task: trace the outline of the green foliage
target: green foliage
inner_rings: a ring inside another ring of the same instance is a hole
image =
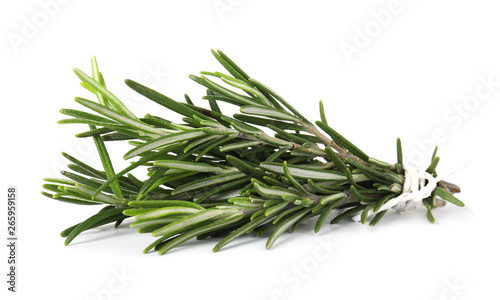
[[[211,50],[213,54],[230,75],[219,72],[202,72],[202,76],[190,75],[191,79],[207,89],[204,99],[208,100],[210,109],[195,105],[192,99],[185,95],[185,102],[177,101],[131,80],[124,81],[130,88],[166,109],[181,115],[184,123],[178,124],[149,114],[138,119],[106,86],[96,61],[92,58],[92,77],[78,69],[74,69],[83,87],[96,96],[98,102],[76,97],[77,102],[94,113],[64,108],[60,111],[71,118],[59,121],[63,124],[87,124],[89,128],[75,136],[94,139],[102,164],[103,171],[90,166],[65,153],[70,171],[62,171],[66,179],[47,178],[42,194],[52,199],[77,205],[106,205],[99,212],[87,219],[63,231],[60,236],[66,237],[66,245],[84,231],[113,222],[118,226],[128,217],[136,219],[129,225],[142,233],[149,233],[158,238],[143,251],[156,250],[163,254],[192,238],[223,237],[213,250],[217,251],[238,237],[255,231],[258,236],[270,234],[265,247],[269,248],[289,229],[293,230],[307,219],[318,217],[314,229],[317,233],[332,211],[338,211],[331,224],[360,213],[362,224],[369,222],[373,226],[386,214],[387,210],[379,211],[384,204],[401,194],[405,179],[401,141],[397,140],[397,163],[389,164],[370,157],[329,125],[324,105],[320,100],[320,120],[315,123],[319,129],[272,89],[250,77],[223,52]],[[465,205],[453,195],[446,182],[440,181],[432,196],[423,200],[429,222],[436,221],[430,211],[436,207],[436,197],[460,206]],[[123,155],[124,159],[136,159],[127,168],[115,173],[111,158],[121,157],[123,153],[109,155],[106,143],[124,141],[133,146]],[[239,113],[229,117],[221,113],[218,101],[230,103],[239,107]],[[427,171],[437,177],[436,169],[439,159],[435,152]]]

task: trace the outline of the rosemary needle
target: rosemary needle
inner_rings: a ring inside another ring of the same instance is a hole
[[[425,171],[403,162],[401,141],[397,139],[397,159],[395,164],[385,163],[369,156],[333,128],[327,120],[328,114],[322,101],[319,103],[321,120],[311,123],[293,106],[269,87],[250,77],[232,60],[220,50],[212,50],[213,55],[229,74],[218,72],[201,72],[202,76],[189,75],[191,79],[205,88],[209,109],[196,105],[194,100],[186,95],[184,101],[178,101],[131,80],[124,81],[132,90],[164,107],[154,115],[169,114],[169,110],[181,115],[184,123],[178,124],[150,114],[138,119],[108,88],[93,56],[90,76],[80,69],[74,69],[76,75],[82,81],[81,85],[97,97],[94,101],[76,97],[76,102],[93,112],[62,108],[61,112],[71,118],[59,122],[63,124],[88,124],[87,131],[77,134],[77,138],[93,138],[102,163],[101,168],[95,168],[64,153],[73,172],[62,172],[68,179],[47,178],[42,194],[54,200],[80,205],[106,205],[99,212],[61,232],[66,245],[84,231],[113,222],[118,227],[125,218],[133,217],[137,220],[130,225],[142,233],[150,233],[158,239],[146,248],[145,252],[154,249],[163,254],[192,238],[223,237],[213,249],[217,251],[238,237],[256,231],[258,236],[271,232],[265,247],[269,248],[289,229],[294,230],[304,220],[317,217],[315,232],[319,230],[332,211],[339,211],[330,223],[336,223],[348,217],[373,225],[380,221],[389,209],[406,210],[420,205],[427,209],[427,217],[430,222],[436,221],[430,211],[437,207],[437,198],[459,206],[465,205],[452,194],[460,190],[457,186],[438,179],[436,169],[440,159],[435,152]],[[229,116],[223,114],[219,105],[220,100],[239,107],[239,113]],[[122,153],[108,153],[106,143],[129,142]],[[132,161],[130,166],[118,172],[113,169],[112,160],[122,158]],[[142,177],[129,173],[142,171],[147,174]]]

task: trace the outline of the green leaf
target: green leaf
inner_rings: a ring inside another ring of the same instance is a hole
[[[391,164],[377,159],[373,158],[370,157],[368,160],[369,163],[380,167],[389,169],[394,168],[394,165]]]
[[[327,125],[328,125],[328,124],[325,113],[324,108],[323,101],[321,100],[319,101],[320,113],[320,117],[321,121]]]
[[[75,101],[88,108],[95,111],[116,121],[120,123],[137,129],[146,132],[159,135],[164,135],[165,133],[160,130],[150,126],[142,122],[123,115],[112,110],[102,105],[83,98],[76,97]]]
[[[42,187],[43,188],[49,191],[59,193],[60,191],[59,186],[61,185],[53,184],[43,184]],[[49,195],[50,198],[53,195]]]
[[[127,107],[115,96],[110,92],[101,84],[92,78],[90,77],[80,70],[74,67],[75,74],[84,82],[89,85],[99,93],[103,95],[109,102],[113,107],[115,109],[120,113],[133,120],[138,120],[133,113],[129,111]],[[99,106],[105,107],[103,104]]]
[[[96,169],[84,163],[70,155],[64,152],[62,152],[63,157],[64,157],[75,164],[81,167],[90,173],[95,177],[98,178],[104,179],[106,178],[104,172],[96,170]]]
[[[272,102],[259,90],[253,86],[242,80],[226,77],[221,77],[221,80],[226,83],[232,86],[240,89],[245,91],[258,97],[262,103],[268,106],[273,107],[274,107]]]
[[[120,216],[118,217],[123,217],[122,213],[126,208],[117,208],[115,209],[102,211],[92,216],[76,226],[67,237],[65,241],[65,245],[69,245],[73,239],[77,236],[82,232],[90,228],[97,223],[101,222],[111,217]]]
[[[91,137],[97,135],[103,135],[107,133],[113,132],[113,130],[106,128],[98,128],[100,129],[91,130],[77,134],[75,134],[75,136],[80,138]],[[109,121],[111,121],[110,119]]]
[[[334,142],[338,145],[346,149],[352,154],[356,156],[365,161],[369,161],[369,156],[367,155],[353,144],[333,129],[325,123],[320,121],[316,121],[316,124],[331,137]]]
[[[432,158],[431,161],[435,159],[437,155],[438,147],[439,146],[436,146],[433,152]]]
[[[59,112],[66,115],[79,119],[94,121],[101,123],[116,123],[113,120],[96,115],[89,113],[77,110],[71,109],[60,109]],[[118,125],[118,123],[115,124]]]
[[[69,198],[79,200],[86,201],[94,201],[86,194],[81,193],[74,188],[75,187],[60,186],[58,187],[59,191],[59,192],[51,196],[55,199],[66,197],[71,197]],[[103,204],[109,204],[108,201],[95,200]]]
[[[295,206],[295,207],[285,210],[280,213],[276,217],[272,222],[274,224],[278,223],[280,220],[288,215],[304,208],[301,206]]]
[[[97,202],[89,200],[84,200],[66,197],[60,196],[62,197],[54,197],[54,195],[43,191],[42,190],[41,194],[47,197],[55,200],[72,204],[81,205],[100,205],[103,203],[101,202]]]
[[[280,121],[266,118],[262,118],[248,115],[238,114],[234,114],[233,116],[234,118],[244,122],[253,124],[255,125],[267,127],[269,125],[275,126],[282,129],[293,130],[303,130],[303,127],[297,124]]]
[[[90,177],[94,177],[94,175],[86,170],[80,166],[75,164],[68,164],[67,167],[71,170],[82,175],[88,176]],[[62,173],[63,171],[60,172],[64,175],[66,175]],[[94,180],[97,180],[95,177]]]
[[[297,166],[288,166],[288,170],[292,176],[303,179],[322,180],[336,180],[334,181],[346,180],[345,175],[332,171],[316,170],[305,167]],[[266,170],[274,173],[283,174],[284,176],[284,171],[282,163],[269,163],[265,162],[260,164],[261,167]],[[364,180],[364,175],[363,177],[359,176],[361,174],[354,174],[355,178],[358,180]]]
[[[224,219],[219,220],[211,224],[206,225],[202,227],[193,229],[173,239],[162,246],[159,250],[159,254],[162,255],[164,254],[173,248],[195,237],[212,231],[216,231],[229,226],[241,220],[244,216],[237,214]]]
[[[228,120],[233,127],[240,132],[253,135],[258,134],[262,134],[262,131],[259,129],[250,125],[246,124],[246,123],[235,120]]]
[[[403,160],[402,147],[401,140],[399,137],[397,140],[397,161],[399,165],[403,166]]]
[[[102,74],[99,72],[97,62],[95,56],[92,56],[91,60],[92,74],[92,78],[97,82],[102,85],[103,88],[106,88]],[[95,88],[91,87],[96,95],[100,103],[105,106],[110,107],[110,104],[101,92],[97,91]],[[83,82],[81,82],[85,84],[87,83]]]
[[[255,179],[252,179],[253,184],[254,182],[254,187],[257,192],[262,196],[271,199],[282,199],[284,195],[285,196],[300,197],[294,190],[291,190],[274,186],[271,187]]]
[[[371,226],[375,226],[382,218],[387,212],[389,210],[386,210],[376,214],[372,219],[369,224]]]
[[[199,190],[205,188],[209,186],[216,185],[240,179],[248,176],[238,171],[237,172],[227,173],[212,176],[191,182],[189,182],[176,188],[176,189],[172,191],[172,195],[177,195],[195,190]]]
[[[108,180],[116,175],[115,174],[113,166],[105,145],[101,136],[97,135],[98,136],[93,136],[93,139],[101,161],[103,167],[105,171],[106,176]],[[120,199],[124,198],[118,181],[113,181],[110,186],[115,196]],[[91,130],[95,130],[96,129],[93,125],[89,125]]]
[[[102,184],[103,182],[100,180],[94,178],[90,178],[90,179],[83,176],[78,175],[74,173],[66,171],[61,171],[61,174],[75,181],[74,183],[80,183],[95,189],[99,188]],[[126,193],[131,193],[133,194],[138,192],[138,189],[134,186],[130,185],[126,185],[123,189]],[[108,186],[104,191],[108,193],[113,193],[112,188],[111,190]],[[73,165],[67,165],[72,167],[73,168],[80,168],[79,166]]]
[[[184,94],[184,97],[187,104],[189,104],[193,105],[193,103],[189,96],[186,94]]]
[[[267,127],[278,133],[277,134],[276,137],[293,142],[300,144],[308,143],[309,141],[297,135],[295,135],[277,127],[269,124]]]
[[[116,205],[120,205],[121,201],[114,198],[101,193],[102,194],[99,194],[94,197],[94,194],[96,190],[90,187],[80,184],[75,184],[75,190],[80,193],[84,195],[89,195],[87,196],[92,197],[92,199],[100,201],[104,203]]]
[[[348,180],[351,185],[357,188],[363,188],[358,184],[357,184],[352,175],[352,173],[350,169],[348,168],[345,169],[345,174]]]
[[[194,139],[205,135],[205,133],[197,129],[193,130],[188,130],[160,137],[145,143],[136,147],[129,151],[124,155],[124,159],[128,159],[146,152],[152,150],[162,147],[168,146],[182,142],[188,140]]]
[[[58,178],[43,178],[43,181],[54,183],[57,183],[69,186],[74,186],[75,182],[70,180]]]
[[[289,186],[288,184],[282,181],[277,180],[269,176],[263,176],[263,180],[268,184],[275,186],[283,187],[284,188],[288,188]]]
[[[331,161],[333,162],[335,166],[340,172],[345,174],[347,167],[337,154],[331,147],[327,146],[326,145],[325,150],[326,152]]]
[[[260,209],[262,210],[259,210],[252,214],[252,215],[250,219],[251,220],[252,220],[261,215],[265,213],[265,209]]]
[[[325,205],[332,202],[339,203],[339,202],[347,197],[347,194],[340,192],[339,193],[333,194],[324,197],[320,200],[320,204]]]
[[[277,151],[268,157],[265,161],[265,163],[272,163],[276,160],[278,159],[288,151],[291,148],[287,146],[283,146],[279,148],[278,151]],[[262,168],[262,165],[261,166]]]
[[[346,210],[334,218],[331,222],[331,224],[334,224],[342,220],[347,217],[351,216],[365,209],[366,206],[364,205],[358,205],[354,207]]]
[[[188,107],[186,104],[178,102],[166,96],[136,82],[128,79],[124,81],[130,88],[149,99],[173,111],[185,116],[190,117],[194,115],[206,120],[210,120],[210,118]]]
[[[271,145],[279,147],[286,147],[293,148],[293,142],[291,142],[278,138],[270,136],[264,133],[265,134],[258,134],[254,136],[254,137]]]
[[[251,98],[234,92],[215,83],[204,76],[198,77],[193,75],[189,75],[189,78],[198,83],[216,92],[236,101],[240,105],[263,105]]]
[[[226,55],[221,51],[219,50],[218,49],[216,53],[213,49],[211,51],[214,56],[225,69],[229,72],[235,77],[239,79],[248,81],[249,77],[241,68],[237,65]]]
[[[244,149],[250,147],[261,145],[263,143],[260,141],[242,141],[244,142],[239,142],[225,145],[221,147],[220,146],[220,151],[223,152],[233,151],[239,149]]]
[[[307,181],[308,185],[313,191],[313,192],[321,194],[331,194],[335,192],[337,190],[331,189],[329,189],[329,188],[319,184],[316,184],[313,180],[309,179]]]
[[[162,156],[178,147],[179,146],[173,145],[175,146],[168,147],[157,152],[151,152],[144,156],[139,160],[118,173],[113,177],[109,179],[100,187],[96,190],[96,194],[94,196],[102,191],[111,184],[111,183],[119,178],[128,172],[150,161]],[[140,185],[142,186],[142,181]]]
[[[258,217],[249,222],[235,230],[224,238],[213,248],[213,252],[216,252],[229,243],[238,237],[244,234],[248,231],[254,229],[261,224],[266,222],[272,218],[274,217],[274,215],[264,216],[266,215],[262,215]]]
[[[379,198],[378,197],[368,196],[362,195],[354,185],[350,185],[350,190],[352,194],[353,195],[360,200],[364,202],[371,202],[379,200]]]
[[[152,234],[154,236],[172,236],[179,233],[189,230],[195,227],[200,223],[207,221],[211,221],[229,216],[234,215],[238,213],[238,209],[211,209],[209,210],[205,210],[191,215],[169,224],[159,229],[155,230]]]
[[[156,219],[150,220],[144,220],[136,221],[130,224],[131,229],[132,228],[149,227],[153,225],[158,225],[162,227],[168,224],[179,220],[182,217],[176,216],[172,216],[174,217],[169,217]]]
[[[361,223],[364,224],[367,222],[368,216],[369,213],[373,206],[374,205],[368,205],[363,211],[361,215]]]
[[[374,168],[371,168],[361,163],[351,159],[347,158],[346,161],[355,167],[366,176],[375,181],[376,182],[381,183],[386,185],[390,185],[395,182],[401,184],[405,184],[402,175],[391,174],[386,171],[379,171]]]
[[[189,201],[179,200],[145,200],[141,201],[132,201],[128,202],[128,206],[132,207],[143,208],[147,209],[150,208],[160,208],[172,206],[178,206],[194,208],[200,210],[205,210],[205,208],[195,203]]]
[[[233,166],[248,176],[261,180],[263,180],[263,176],[267,175],[266,174],[255,168],[242,160],[230,155],[226,155],[226,160]]]
[[[233,105],[240,106],[242,106],[246,104],[236,100],[233,98],[226,96],[218,94],[214,94],[216,95],[207,95],[202,97],[203,100],[208,100],[210,104],[210,102],[222,101]],[[212,110],[212,111],[217,113],[217,111]]]
[[[204,148],[198,155],[196,159],[196,161],[200,160],[204,155],[216,147],[225,143],[237,137],[237,134],[232,134],[230,135],[225,137],[221,139],[215,140],[209,144],[207,144]]]
[[[319,232],[319,231],[327,217],[330,213],[338,204],[338,202],[334,202],[329,204],[323,209],[315,225],[315,233]]]
[[[287,202],[284,202],[277,204],[266,209],[265,212],[265,216],[267,216],[274,215],[278,213],[284,209],[288,206],[291,205]]]
[[[374,205],[373,210],[374,213],[378,212],[383,205],[388,201],[398,196],[400,194],[391,193],[385,196],[381,199]]]
[[[286,161],[284,161],[283,164],[284,175],[295,188],[304,195],[308,194],[307,193],[307,192],[302,185],[298,183],[298,182],[293,176],[290,172]]]
[[[146,194],[155,183],[164,175],[167,170],[166,168],[157,168],[153,173],[143,184],[136,199],[139,200],[143,199],[146,195]]]
[[[435,223],[435,219],[431,211],[429,209],[426,214],[426,216],[429,221],[429,222],[434,223]]]
[[[97,92],[93,87],[88,84],[84,82],[80,82],[80,86],[81,86],[90,92],[94,94],[97,94]]]
[[[234,205],[240,207],[244,209],[258,209],[263,208],[263,203],[258,202],[254,202],[246,200],[236,200],[232,202]]]
[[[256,237],[258,237],[263,236],[263,235],[268,233],[271,230],[277,226],[271,222],[269,222],[267,223],[262,225],[257,228],[256,229]]]
[[[56,123],[61,124],[84,124],[97,126],[101,126],[114,131],[131,136],[137,139],[145,139],[145,135],[146,136],[152,135],[148,133],[143,133],[143,137],[137,132],[132,130],[124,129],[127,128],[123,125],[114,123],[107,123],[89,120],[81,119],[62,119],[64,120],[60,120]]]
[[[427,218],[431,223],[435,223],[435,219],[433,215],[432,214],[433,205],[431,204],[435,201],[430,199],[432,199],[431,197],[435,198],[435,195],[432,196],[423,200],[423,202],[425,206],[427,209],[427,215],[426,213]]]
[[[120,220],[127,218],[122,215],[118,214],[116,215],[102,219],[102,220],[95,223],[86,229],[87,230],[94,228]],[[81,223],[78,223],[62,231],[60,234],[61,237],[68,237],[74,229],[78,227]]]
[[[200,145],[205,143],[207,145],[214,141],[214,140],[219,138],[218,136],[210,135],[211,136],[202,137],[198,139],[196,139],[189,143],[184,149],[184,153],[186,153],[192,149]]]
[[[240,112],[243,113],[253,115],[257,115],[271,118],[272,119],[284,120],[296,122],[301,122],[296,117],[284,111],[267,107],[264,107],[252,105],[248,105],[240,108]]]
[[[293,107],[275,92],[271,89],[255,79],[249,78],[249,81],[262,91],[271,95],[272,96],[281,103],[287,108],[294,114],[302,120],[306,122],[307,123],[311,124],[308,120]]]
[[[283,194],[281,198],[286,201],[288,202],[292,202],[296,205],[300,205],[303,198],[303,197],[296,194],[291,194],[293,195],[287,194]]]
[[[218,113],[222,113],[220,108],[219,105],[218,105],[216,100],[208,99],[211,110],[214,111]]]
[[[104,135],[101,136],[102,140],[106,142],[107,141],[116,141],[131,140],[137,138],[135,137],[130,135],[124,134],[120,132],[116,132],[112,133]]]
[[[160,160],[153,162],[154,166],[169,168],[188,171],[203,172],[211,172],[219,174],[235,171],[230,169],[218,167],[205,163],[197,162],[193,162],[173,160]]]
[[[306,214],[296,222],[292,226],[290,231],[293,233],[298,227],[298,226],[306,220],[311,218],[317,215],[319,215],[320,214],[316,212],[314,213],[311,211]]]
[[[230,128],[224,127],[220,127],[216,128],[212,127],[204,127],[200,129],[205,133],[213,135],[229,135],[233,137],[233,138],[237,137],[239,133],[235,130]]]
[[[123,213],[126,215],[134,215],[137,220],[145,220],[161,218],[165,217],[178,216],[189,215],[198,212],[202,210],[191,207],[177,206],[168,206],[170,207],[165,207],[144,212],[144,213],[137,214],[131,209],[125,210]]]
[[[145,117],[140,119],[143,122],[153,126],[166,129],[171,129],[169,130],[164,130],[167,132],[177,131],[185,129],[192,129],[185,126],[183,126],[164,119],[159,117],[148,114],[146,114]]]
[[[439,157],[435,157],[432,161],[428,168],[427,168],[425,172],[430,173],[428,174],[433,174],[436,170],[436,168],[440,160],[440,158]]]
[[[309,209],[304,209],[294,214],[293,215],[286,219],[277,226],[268,239],[266,246],[267,249],[270,249],[280,235],[286,231],[289,228],[296,222],[300,220],[301,218],[312,210],[312,208],[307,208]]]
[[[444,200],[451,203],[461,207],[464,207],[465,205],[464,203],[454,196],[449,192],[443,188],[439,187],[436,187],[434,191],[434,194]]]
[[[113,222],[122,221],[129,217],[125,217],[122,215],[119,214],[108,217],[109,218],[104,218],[90,226],[86,229],[84,231],[102,226]],[[81,223],[79,223],[72,226],[70,227],[60,233],[61,238],[62,237],[68,237],[74,229],[78,227]]]
[[[207,192],[205,192],[200,195],[200,194],[195,195],[195,197],[193,201],[197,203],[200,203],[208,199],[213,196],[223,192],[232,190],[238,188],[240,189],[246,185],[250,180],[250,178],[246,177],[244,177],[244,178],[226,183],[222,185],[215,187]]]

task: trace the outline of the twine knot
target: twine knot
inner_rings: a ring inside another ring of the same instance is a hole
[[[434,178],[432,174],[425,172],[415,165],[410,163],[405,163],[403,167],[405,171],[405,179],[402,191],[400,195],[386,202],[377,212],[381,212],[392,208],[400,212],[411,210],[420,205],[424,205],[422,200],[430,196],[436,187],[439,180],[438,178]],[[352,219],[358,222],[361,220],[361,213],[357,213]],[[371,210],[368,215],[374,214],[373,210]]]

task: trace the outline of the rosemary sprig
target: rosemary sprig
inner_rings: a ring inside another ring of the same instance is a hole
[[[83,231],[113,222],[118,226],[125,218],[134,217],[136,221],[130,224],[141,233],[150,233],[157,238],[144,252],[154,249],[163,254],[190,239],[223,236],[213,251],[218,250],[240,236],[255,231],[258,235],[270,234],[266,245],[269,249],[283,233],[298,226],[307,219],[319,216],[314,230],[318,232],[332,210],[341,212],[330,222],[334,223],[353,216],[374,226],[388,212],[386,206],[405,195],[409,178],[403,163],[401,140],[397,140],[397,163],[391,164],[372,158],[335,130],[327,123],[324,104],[320,101],[320,120],[313,123],[269,87],[250,77],[223,52],[212,50],[212,54],[231,75],[219,72],[201,72],[201,76],[190,75],[191,79],[208,89],[203,99],[209,102],[210,109],[197,106],[186,94],[185,103],[174,100],[132,80],[124,81],[131,89],[166,108],[183,116],[183,123],[179,124],[149,114],[139,119],[107,88],[94,56],[91,63],[92,77],[77,68],[74,73],[82,80],[81,85],[97,96],[97,102],[78,97],[74,100],[94,113],[62,108],[60,112],[72,118],[59,121],[64,124],[80,123],[89,125],[89,130],[75,135],[79,138],[92,137],[101,159],[103,171],[94,168],[68,155],[63,154],[70,162],[68,171],[61,172],[67,179],[46,178],[42,194],[55,200],[80,205],[106,205],[98,213],[62,232],[68,244]],[[460,191],[456,185],[440,180],[429,196],[421,201],[426,208],[428,221],[435,222],[431,211],[446,201],[459,206],[465,205],[452,194]],[[135,160],[129,167],[115,173],[105,143],[126,140],[131,147],[122,158]],[[240,113],[230,117],[223,114],[218,104],[219,100],[238,106]],[[439,159],[435,152],[426,171],[435,179]],[[141,180],[130,172],[137,169],[147,169],[147,178]]]

